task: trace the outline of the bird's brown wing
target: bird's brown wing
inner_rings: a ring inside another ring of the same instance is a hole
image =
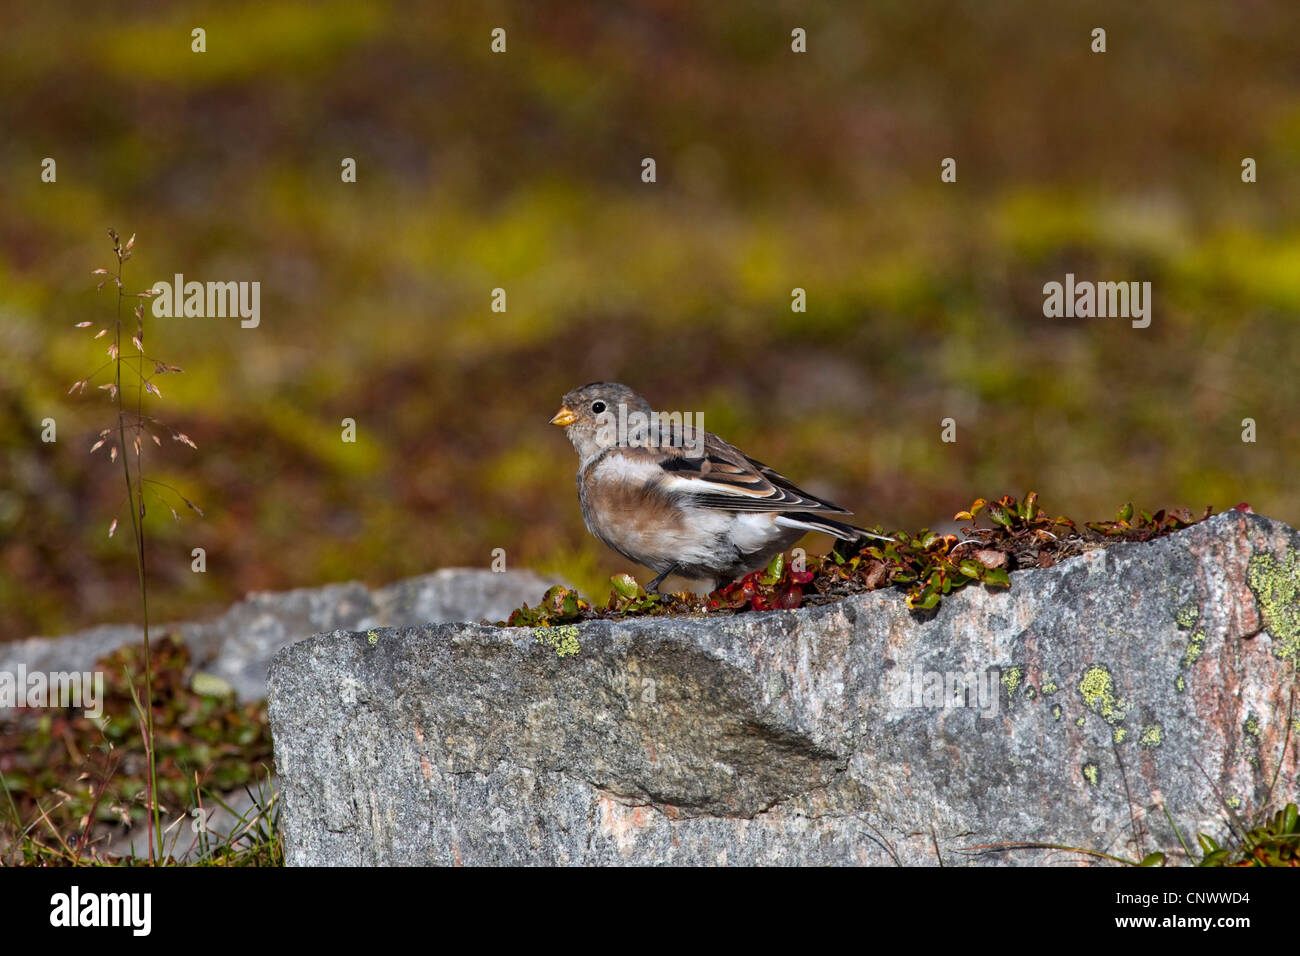
[[[700,432],[687,428],[679,445],[644,450],[659,455],[660,474],[655,482],[661,490],[691,504],[741,512],[818,512],[840,514],[852,514],[848,510],[802,490],[774,469],[746,455],[738,449],[709,432]],[[703,435],[702,450],[694,440],[699,433]]]

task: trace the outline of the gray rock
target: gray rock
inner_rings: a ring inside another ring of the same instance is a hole
[[[399,582],[374,592],[379,622],[390,627],[432,622],[470,622],[503,620],[524,603],[536,605],[549,586],[559,582],[528,571],[494,573],[475,569],[451,568]]]
[[[281,647],[319,632],[338,629],[359,630],[382,625],[403,626],[434,622],[498,620],[523,603],[535,603],[553,582],[529,571],[492,572],[478,569],[445,569],[372,591],[356,582],[282,592],[254,592],[212,621],[163,624],[151,628],[152,636],[172,632],[189,646],[195,666],[231,684],[242,701],[264,698],[266,674],[272,656]],[[110,625],[59,638],[36,638],[0,645],[0,672],[18,673],[20,666],[31,672],[90,670],[97,660],[128,643],[140,642],[143,633],[137,627]]]
[[[0,644],[0,673],[15,674],[20,666],[25,666],[28,672],[50,672],[90,669],[96,661],[127,644],[140,641],[143,636],[139,628],[126,625],[102,625],[71,635],[59,637],[36,637]]]
[[[284,802],[283,830],[290,864],[1037,864],[1096,860],[1059,851],[979,847],[1023,841],[1056,843],[1134,858],[1156,850],[1183,857],[1166,812],[1191,846],[1200,831],[1224,839],[1229,812],[1245,820],[1297,792],[1300,748],[1286,727],[1300,648],[1300,533],[1264,517],[1230,512],[1163,539],[1092,552],[1049,569],[1017,572],[1010,591],[963,590],[926,618],[908,612],[898,591],[873,592],[819,608],[724,617],[634,620],[535,630],[456,625],[334,631],[279,651],[269,678],[270,714]],[[949,677],[983,688],[944,702],[934,691]]]

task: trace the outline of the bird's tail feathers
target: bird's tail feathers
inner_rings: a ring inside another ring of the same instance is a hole
[[[849,524],[811,513],[781,514],[775,520],[776,524],[785,527],[825,533],[846,541],[856,541],[870,538],[885,541],[894,541],[892,537],[865,530]]]

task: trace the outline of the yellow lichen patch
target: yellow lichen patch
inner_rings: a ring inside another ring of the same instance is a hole
[[[1050,678],[1042,683],[1041,689],[1042,695],[1049,696],[1056,693],[1060,689],[1056,682]]]
[[[1189,668],[1201,655],[1206,636],[1205,628],[1198,628],[1189,638],[1188,645],[1180,665],[1184,668]]]
[[[1199,609],[1195,603],[1189,602],[1176,612],[1175,619],[1178,628],[1184,630],[1190,630],[1195,624],[1199,618],[1200,614]]]
[[[1085,763],[1082,768],[1082,774],[1089,784],[1095,787],[1099,785],[1099,772],[1097,766],[1092,763]]]
[[[540,627],[535,629],[535,633],[540,643],[553,649],[558,657],[573,656],[579,653],[578,629],[574,624],[550,627]]]
[[[1110,724],[1117,724],[1125,718],[1127,709],[1127,702],[1116,696],[1114,683],[1111,675],[1107,668],[1101,665],[1094,665],[1085,672],[1078,685],[1078,689],[1086,705]]]
[[[1160,724],[1153,724],[1143,729],[1139,741],[1139,746],[1149,748],[1159,747],[1163,741],[1163,730]]]
[[[1113,739],[1116,744],[1122,743],[1127,738],[1127,730],[1122,727],[1115,727],[1113,734]]]
[[[1052,706],[1051,712],[1055,721],[1060,721],[1062,714],[1062,710],[1061,705],[1057,704]]]
[[[1023,677],[1023,668],[1019,665],[1013,665],[1005,670],[1002,674],[1000,680],[1006,691],[1009,707],[1011,706],[1012,698],[1016,690],[1019,686]]]
[[[1258,766],[1259,758],[1258,751],[1260,744],[1261,724],[1258,716],[1255,712],[1250,712],[1242,725],[1244,747],[1240,750],[1240,755],[1246,764],[1252,767]]]
[[[1273,641],[1273,652],[1279,659],[1300,665],[1300,552],[1291,547],[1283,562],[1279,562],[1270,554],[1258,554],[1251,558],[1247,570],[1247,583],[1256,597],[1256,604],[1265,627]]]

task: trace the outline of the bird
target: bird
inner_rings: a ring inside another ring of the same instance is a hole
[[[578,457],[577,487],[583,520],[593,536],[624,557],[657,573],[646,589],[655,594],[669,574],[711,583],[710,592],[761,568],[812,530],[846,541],[885,537],[830,517],[852,515],[849,510],[799,488],[780,473],[702,428],[701,415],[655,413],[648,401],[627,386],[614,382],[595,382],[567,392],[549,423],[563,428]]]

